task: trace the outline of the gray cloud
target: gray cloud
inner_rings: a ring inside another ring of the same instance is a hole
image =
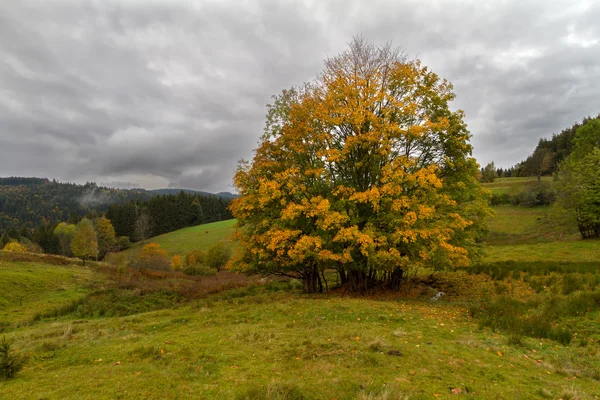
[[[283,89],[312,79],[322,68],[323,59],[341,52],[353,35],[361,34],[378,43],[391,41],[455,84],[456,106],[465,110],[475,146],[475,155],[483,164],[494,159],[498,165],[510,166],[527,156],[540,138],[558,132],[585,116],[600,113],[600,3],[589,1],[546,2],[542,0],[497,2],[421,1],[396,2],[391,0],[311,2],[256,1],[252,2],[136,1],[57,1],[50,4],[31,1],[0,2],[0,175],[32,175],[79,182],[91,181],[108,182],[116,186],[185,187],[211,191],[232,190],[230,184],[239,158],[250,158],[262,130],[266,103]]]

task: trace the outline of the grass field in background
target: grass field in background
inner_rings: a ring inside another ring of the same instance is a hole
[[[196,249],[206,251],[212,246],[220,241],[227,240],[234,232],[235,219],[216,222],[189,227],[172,232],[147,239],[144,244],[151,243],[157,243],[171,255],[185,255],[188,251]],[[144,245],[140,243],[136,243],[126,252],[135,252],[140,250]]]
[[[484,183],[483,186],[491,192],[497,195],[505,193],[509,193],[510,194],[519,192],[530,187],[532,187],[538,184],[537,177],[518,177],[512,178],[497,178],[494,182],[490,183]],[[545,176],[540,179],[544,182],[551,182],[553,177]]]

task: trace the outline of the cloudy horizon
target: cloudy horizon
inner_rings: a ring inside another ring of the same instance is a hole
[[[529,155],[541,137],[547,138],[587,116],[600,114],[600,3],[592,1],[508,1],[494,2],[437,0],[427,1],[245,1],[57,1],[49,2],[8,0],[0,3],[0,176],[35,176],[80,183],[93,181],[106,186],[155,188],[180,187],[214,192],[233,191],[231,183],[239,158],[251,159],[263,127],[267,103],[282,90],[313,79],[323,69],[323,60],[344,51],[353,36],[360,35],[379,45],[390,41],[452,83],[457,97],[451,107],[465,110],[476,158],[482,165],[494,160],[498,166],[510,167]]]

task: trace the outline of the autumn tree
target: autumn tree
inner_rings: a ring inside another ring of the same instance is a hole
[[[98,246],[96,233],[92,222],[88,219],[84,217],[75,227],[71,244],[71,251],[74,256],[81,259],[84,266],[87,259],[97,258],[98,254]]]
[[[60,251],[60,254],[64,256],[71,256],[71,243],[75,229],[75,225],[62,222],[56,226],[54,230],[54,234],[58,239]]]
[[[231,262],[232,268],[253,273],[283,275],[303,280],[306,293],[322,290],[325,268],[337,268],[342,282],[348,282],[354,290],[363,290],[377,283],[397,288],[406,271],[422,266],[441,268],[467,265],[478,253],[477,239],[488,211],[488,196],[478,182],[478,165],[471,155],[470,135],[463,120],[463,111],[450,111],[449,104],[454,98],[451,84],[440,78],[417,60],[410,60],[390,46],[377,47],[358,37],[344,53],[326,61],[324,70],[315,81],[302,87],[284,91],[268,109],[265,130],[252,162],[241,162],[234,180],[241,197],[233,201],[231,209],[238,221],[240,245]]]
[[[155,243],[149,243],[143,247],[141,251],[138,255],[138,267],[143,268],[163,270],[168,270],[170,267],[170,262],[169,257],[167,251],[161,248],[159,244]]]
[[[574,150],[560,165],[555,184],[557,195],[556,206],[573,220],[583,238],[595,238],[600,237],[600,120],[591,120],[578,129],[574,141]]]
[[[95,227],[97,238],[99,252],[99,256],[101,259],[109,252],[114,251],[117,247],[117,240],[114,228],[109,219],[102,217],[95,221]]]

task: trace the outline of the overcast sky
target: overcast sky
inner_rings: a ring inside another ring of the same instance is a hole
[[[600,1],[529,1],[372,0],[364,1],[172,1],[52,1],[0,0],[0,176],[39,176],[80,183],[91,181],[118,187],[181,187],[212,191],[234,191],[230,184],[239,158],[250,158],[262,131],[267,102],[283,89],[312,80],[322,68],[324,58],[342,52],[354,35],[361,34],[375,43],[392,42],[454,84],[457,98],[452,107],[465,109],[477,160],[482,164],[494,160],[499,166],[511,166],[529,155],[540,137],[547,137],[600,110]]]

